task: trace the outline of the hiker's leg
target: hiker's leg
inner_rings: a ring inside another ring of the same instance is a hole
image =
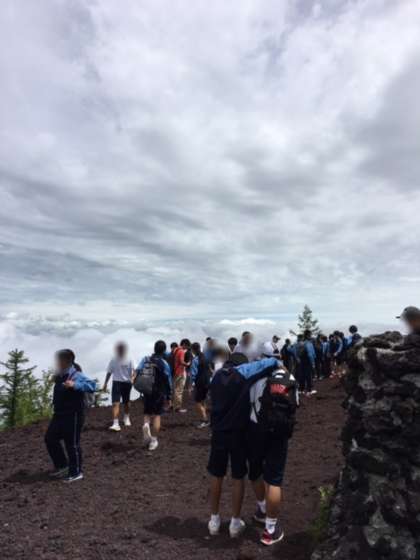
[[[266,491],[264,482],[261,476],[259,479],[252,481],[252,485],[253,489],[257,502],[263,502],[265,499],[265,491]]]
[[[157,437],[160,431],[161,425],[161,417],[160,415],[156,415],[153,417],[152,430],[152,435],[155,437]]]
[[[198,412],[202,421],[205,422],[207,422],[207,411],[206,409],[205,402],[197,402],[196,404]]]
[[[219,513],[221,496],[222,492],[223,482],[223,477],[216,477],[212,476],[210,484],[210,506],[212,515],[218,515]]]
[[[112,413],[113,421],[117,421],[119,420],[120,404],[118,401],[117,403],[113,403],[112,408]]]
[[[47,449],[55,468],[58,470],[66,467],[68,463],[67,458],[64,452],[61,442],[62,436],[62,427],[60,419],[57,417],[53,416],[48,427],[47,431],[45,435],[45,442]]]
[[[267,517],[274,519],[278,518],[280,511],[280,507],[282,496],[282,488],[279,486],[274,486],[266,483],[266,494],[265,492],[266,500],[266,507]]]
[[[233,479],[232,503],[232,518],[240,518],[243,500],[244,496],[245,484],[243,477],[242,479]]]
[[[69,462],[69,477],[76,476],[82,472],[82,454],[80,444],[80,439],[84,418],[83,413],[77,412],[73,414],[67,415],[66,419],[65,434],[64,440]]]

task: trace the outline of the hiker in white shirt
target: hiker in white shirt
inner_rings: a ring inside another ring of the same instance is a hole
[[[107,392],[107,386],[110,378],[113,377],[111,394],[113,422],[109,429],[113,431],[120,431],[121,429],[119,422],[120,402],[123,402],[124,412],[123,418],[124,426],[129,427],[131,424],[129,413],[130,403],[130,395],[132,386],[133,374],[133,366],[131,360],[127,359],[128,351],[128,346],[123,342],[118,342],[115,347],[115,355],[111,360],[108,366],[105,382],[103,387],[103,391]]]

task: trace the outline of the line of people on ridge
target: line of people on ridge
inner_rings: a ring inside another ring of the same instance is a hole
[[[141,393],[144,404],[143,435],[145,444],[151,452],[157,448],[162,414],[170,410],[181,414],[187,411],[183,408],[184,388],[189,383],[194,391],[194,399],[201,419],[200,428],[211,425],[211,437],[208,470],[211,476],[211,515],[208,527],[211,535],[218,535],[221,524],[219,511],[223,483],[229,463],[233,482],[232,515],[229,527],[230,537],[237,537],[244,531],[245,524],[241,517],[245,480],[247,474],[252,484],[257,501],[257,510],[253,520],[266,525],[260,541],[268,546],[283,539],[284,534],[278,522],[282,485],[287,456],[288,441],[292,434],[299,397],[299,386],[307,395],[312,393],[312,379],[316,371],[318,339],[313,340],[310,332],[306,331],[292,346],[288,341],[280,348],[278,335],[258,348],[251,333],[245,331],[239,341],[231,337],[226,348],[218,346],[215,340],[208,338],[202,351],[200,344],[183,339],[179,345],[173,343],[169,352],[164,341],[156,341],[153,354],[143,358],[135,369],[129,357],[126,343],[118,343],[108,367],[103,388],[105,391],[112,376],[111,396],[113,421],[110,430],[120,431],[119,419],[121,402],[123,406],[123,422],[125,427],[130,427],[130,393],[133,385]],[[54,388],[54,415],[46,435],[47,448],[55,467],[54,478],[66,475],[65,482],[83,479],[80,439],[84,418],[85,394],[95,391],[95,383],[83,375],[71,350],[62,350],[56,354],[56,368],[58,373]],[[210,424],[208,419],[207,400],[209,391],[211,407]],[[352,345],[358,340],[352,332]],[[67,457],[61,445],[64,439]]]
[[[125,426],[130,426],[129,401],[132,383],[143,378],[145,415],[143,429],[145,440],[151,450],[156,449],[161,416],[166,401],[170,402],[173,388],[178,386],[178,394],[174,410],[182,414],[183,390],[190,370],[196,399],[206,423],[207,419],[206,396],[209,391],[211,406],[210,422],[212,430],[208,468],[211,479],[210,501],[211,513],[208,529],[211,535],[218,535],[221,526],[220,505],[223,483],[229,463],[232,474],[232,513],[229,530],[231,536],[236,537],[244,531],[245,524],[241,517],[245,478],[248,473],[258,503],[254,521],[266,525],[260,541],[268,546],[280,541],[285,536],[278,521],[289,439],[293,432],[296,409],[299,403],[299,393],[294,373],[301,377],[299,385],[307,388],[304,368],[301,363],[302,347],[306,352],[313,371],[317,372],[317,356],[326,356],[337,369],[345,360],[339,338],[346,351],[360,339],[356,327],[351,327],[349,336],[345,342],[340,332],[327,339],[320,337],[325,351],[318,353],[319,339],[313,340],[308,331],[293,345],[288,341],[279,349],[279,336],[264,344],[261,352],[256,352],[251,333],[244,333],[240,341],[230,338],[226,349],[219,347],[209,338],[202,352],[198,343],[191,345],[185,338],[179,348],[174,342],[168,354],[165,341],[156,342],[153,354],[143,359],[134,371],[131,363],[127,358],[127,345],[117,344],[116,355],[108,369],[105,387],[113,375],[112,397],[114,422],[118,418],[120,402],[123,401]],[[55,353],[55,370],[53,400],[54,413],[45,436],[46,446],[54,466],[51,476],[69,483],[83,478],[80,437],[85,415],[87,397],[96,390],[96,383],[83,374],[72,349],[65,349]],[[420,335],[420,309],[412,306],[405,308],[399,318],[407,325],[409,333],[404,339],[404,344],[418,347]],[[321,375],[328,375],[331,369],[320,359]],[[175,372],[184,379],[177,382]]]

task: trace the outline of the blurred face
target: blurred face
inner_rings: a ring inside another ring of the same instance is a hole
[[[56,371],[62,372],[68,369],[72,365],[71,361],[58,356],[55,356],[55,367]]]
[[[116,346],[116,353],[119,358],[123,358],[126,356],[127,352],[127,348],[126,346],[121,344]]]
[[[249,346],[251,345],[253,341],[253,337],[252,334],[248,334],[243,337],[242,341],[245,346]]]
[[[231,351],[233,352],[233,351],[235,347],[236,346],[234,342],[229,342],[228,344]]]
[[[411,332],[420,333],[420,317],[416,317],[414,318],[408,319],[405,321],[407,325]]]

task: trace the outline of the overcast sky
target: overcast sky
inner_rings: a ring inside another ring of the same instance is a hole
[[[420,304],[420,238],[418,232],[420,200],[420,2],[409,0],[324,1],[296,0],[123,0],[2,0],[0,16],[0,312],[50,315],[66,313],[83,318],[199,318],[293,316],[307,302],[324,321],[389,321],[407,304]]]

